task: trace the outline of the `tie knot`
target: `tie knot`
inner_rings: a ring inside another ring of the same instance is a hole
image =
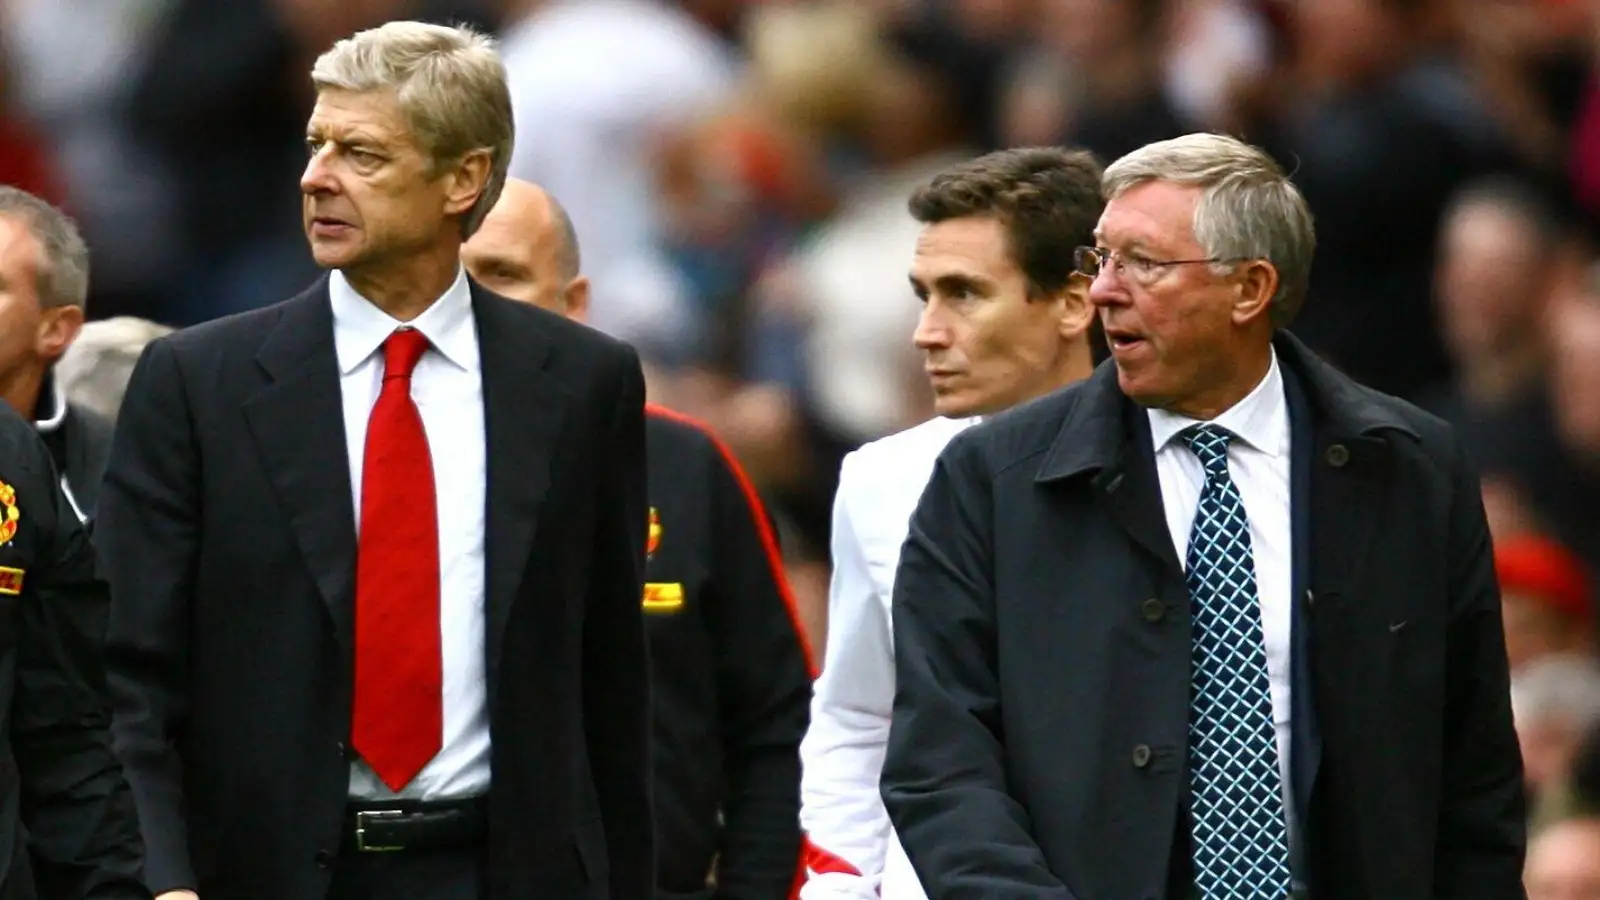
[[[1200,461],[1209,478],[1227,475],[1227,450],[1234,435],[1226,429],[1212,424],[1205,424],[1188,427],[1179,434]]]
[[[412,328],[396,329],[384,342],[385,365],[384,380],[398,379],[409,379],[421,357],[429,345],[428,338],[421,332]]]

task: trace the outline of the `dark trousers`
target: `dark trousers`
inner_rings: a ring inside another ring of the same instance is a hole
[[[329,900],[482,900],[487,896],[483,849],[453,848],[421,851],[373,852],[345,851],[339,856],[328,896]]]

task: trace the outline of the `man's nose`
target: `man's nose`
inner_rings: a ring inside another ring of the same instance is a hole
[[[329,161],[330,147],[325,146],[311,154],[301,178],[300,184],[303,194],[313,194],[327,192],[335,192],[339,189],[337,181],[333,176],[332,168]]]
[[[1115,272],[1115,267],[1108,262],[1098,270],[1092,279],[1089,291],[1089,298],[1095,306],[1102,307],[1116,305],[1127,301],[1125,286]]]
[[[921,350],[929,350],[950,346],[949,329],[940,322],[931,300],[921,314],[913,336],[914,345]]]

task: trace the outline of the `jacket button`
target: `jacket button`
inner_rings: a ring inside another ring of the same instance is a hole
[[[334,861],[334,854],[328,850],[324,849],[319,849],[314,856],[314,861],[319,868],[326,869],[331,867]]]
[[[1333,467],[1337,468],[1345,466],[1349,459],[1349,451],[1343,444],[1333,444],[1327,448],[1325,455],[1325,459],[1328,464]]]
[[[1144,744],[1140,744],[1134,747],[1132,754],[1132,761],[1134,766],[1141,769],[1145,767],[1149,764],[1151,757],[1151,750],[1149,746]]]
[[[1160,621],[1164,618],[1166,607],[1162,601],[1156,598],[1149,598],[1142,602],[1140,608],[1142,617],[1148,622],[1155,623]]]

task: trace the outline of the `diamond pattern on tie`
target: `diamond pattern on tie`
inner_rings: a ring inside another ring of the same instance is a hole
[[[1190,774],[1193,856],[1197,893],[1202,900],[1284,900],[1290,892],[1289,850],[1265,648],[1248,522],[1240,494],[1229,474],[1227,452],[1232,433],[1210,424],[1190,427],[1180,435],[1203,464],[1206,476],[1187,548],[1187,580],[1193,607],[1193,675],[1190,729]]]

